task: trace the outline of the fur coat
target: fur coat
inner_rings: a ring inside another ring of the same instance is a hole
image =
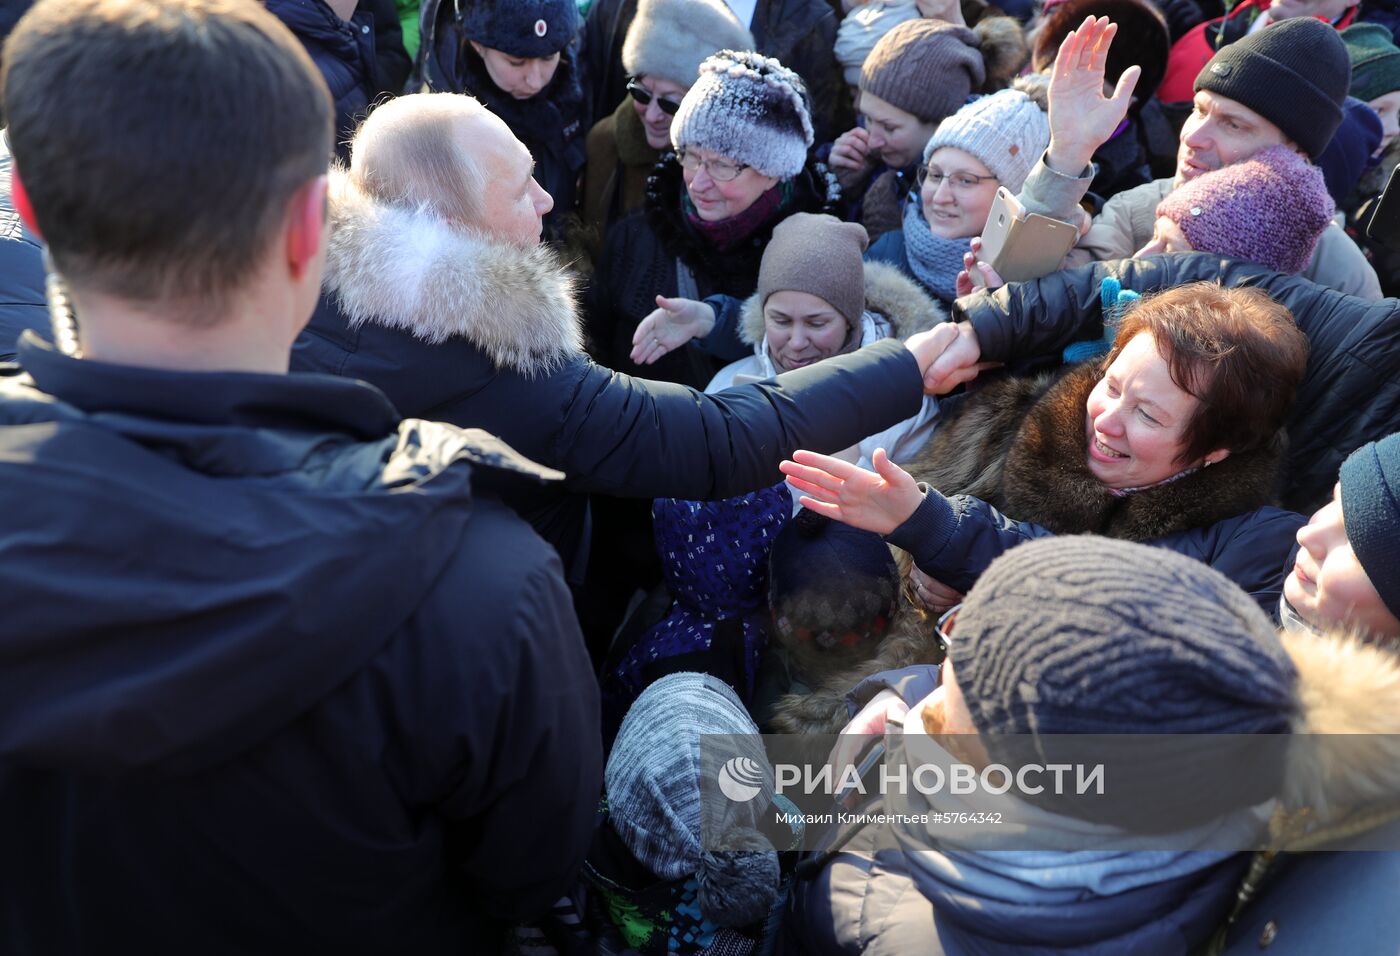
[[[1036,525],[1056,534],[1089,533],[1148,543],[1176,533],[1204,527],[1269,504],[1284,446],[1281,434],[1255,449],[1231,455],[1219,463],[1171,482],[1117,498],[1088,471],[1085,401],[1101,375],[1098,363],[1085,363],[1061,372],[1023,378],[1003,378],[974,391],[948,412],[923,452],[905,466],[912,475],[947,496],[966,495],[980,499],[1009,517]],[[771,725],[775,733],[838,732],[847,716],[844,694],[870,674],[916,664],[941,662],[941,651],[933,634],[934,620],[912,603],[907,586],[894,622],[875,659],[849,671],[828,676],[815,693],[804,698],[790,695],[780,702]],[[897,550],[901,576],[907,582],[913,559]]]

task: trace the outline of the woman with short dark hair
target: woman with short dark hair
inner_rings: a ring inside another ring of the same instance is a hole
[[[940,429],[906,472],[877,451],[873,473],[825,456],[800,451],[782,467],[808,509],[880,535],[908,552],[908,606],[940,612],[957,603],[995,557],[1026,540],[1061,534],[1095,534],[1152,544],[1196,557],[1233,579],[1271,613],[1277,608],[1288,554],[1303,516],[1271,507],[1284,445],[1282,427],[1307,363],[1307,342],[1287,310],[1259,290],[1199,282],[1143,299],[1122,319],[1108,358],[1072,366],[1062,373],[1004,379],[942,404]],[[885,644],[880,659],[831,683],[829,692],[789,708],[787,729],[838,729],[844,717],[839,695],[868,673],[902,665],[929,648],[916,641]]]

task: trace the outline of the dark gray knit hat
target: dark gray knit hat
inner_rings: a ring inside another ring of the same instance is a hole
[[[985,80],[985,68],[977,34],[971,29],[937,20],[920,18],[901,23],[880,39],[865,60],[861,70],[860,89],[928,123],[938,122],[958,111],[973,90],[980,89]]]
[[[790,290],[806,292],[822,298],[836,309],[852,328],[859,325],[864,311],[865,299],[863,254],[868,244],[868,236],[864,227],[856,223],[845,222],[826,214],[797,213],[784,220],[774,229],[769,243],[763,252],[757,286],[760,304],[766,304],[768,297],[775,292]]]
[[[756,169],[761,174],[786,180],[796,176],[803,168],[814,137],[806,86],[798,75],[774,59],[751,52],[725,50],[703,61],[698,79],[686,94],[671,125],[672,144],[677,148],[694,147],[705,149]]]
[[[1202,69],[1194,81],[1194,91],[1206,90],[1236,101],[1278,126],[1281,131],[1315,160],[1325,150],[1342,119],[1342,107],[1351,83],[1351,64],[1346,46],[1335,28],[1312,17],[1297,17],[1277,22],[1220,49]]]
[[[724,926],[744,926],[764,917],[777,899],[780,877],[776,851],[757,828],[773,794],[773,776],[758,729],[731,687],[712,675],[697,673],[674,673],[661,678],[644,690],[626,713],[604,770],[609,822],[636,859],[659,878],[670,881],[698,876],[698,900],[704,915]],[[744,770],[743,781],[756,788],[753,797],[741,801],[701,791],[701,735],[722,735]],[[727,852],[714,852],[705,844],[721,835]]]
[[[1202,562],[1162,548],[1090,536],[1066,536],[1020,545],[994,561],[978,580],[961,609],[948,655],[977,729],[984,734],[1285,733],[1289,731],[1297,676],[1266,614],[1237,585]]]
[[[461,0],[463,33],[468,39],[515,57],[530,58],[546,58],[565,49],[578,33],[581,22],[575,0]]]
[[[969,592],[951,636],[948,655],[974,724],[992,761],[1012,768],[1032,763],[1107,764],[1111,785],[1100,797],[1076,798],[1049,792],[1026,799],[1061,813],[1138,832],[1179,832],[1277,797],[1284,778],[1280,754],[1299,710],[1297,673],[1264,611],[1238,586],[1202,562],[1164,548],[1089,536],[1066,536],[1021,544],[992,563]],[[1141,734],[1160,734],[1147,746],[1137,740]]]
[[[1366,445],[1351,454],[1341,466],[1340,477],[1343,518],[1348,541],[1372,584],[1391,613],[1400,618],[1400,432]]]

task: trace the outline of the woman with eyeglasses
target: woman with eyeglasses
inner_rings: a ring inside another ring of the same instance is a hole
[[[925,148],[916,175],[918,190],[911,194],[904,208],[902,228],[879,237],[867,252],[867,259],[889,262],[905,270],[936,298],[949,305],[956,297],[956,281],[973,238],[981,235],[999,186],[1015,194],[1049,142],[1049,126],[1038,85],[1018,80],[1014,88],[976,99],[942,122]],[[1035,99],[1025,90],[1035,91]]]
[[[585,161],[586,122],[591,110],[577,72],[576,57],[580,20],[575,0],[425,0],[423,7],[424,80],[430,91],[472,94],[505,123],[535,159],[534,179],[553,197],[553,209],[544,217],[544,238],[556,242],[563,240],[566,218],[576,203],[578,181]]]
[[[622,60],[628,76],[627,94],[611,115],[599,121],[589,133],[586,141],[587,157],[582,197],[584,245],[594,260],[599,254],[609,226],[643,206],[647,176],[670,147],[670,126],[684,96],[697,79],[702,60],[724,49],[753,50],[755,40],[721,0],[641,0],[622,47]]]
[[[637,326],[667,298],[701,300],[718,293],[745,300],[756,290],[762,253],[777,224],[796,212],[831,212],[840,192],[833,175],[808,157],[814,134],[806,90],[800,78],[775,60],[754,53],[726,50],[703,61],[697,80],[683,98],[668,133],[675,152],[667,154],[649,176],[644,207],[612,227],[590,289],[589,316],[591,337],[600,363],[631,374],[704,388],[722,364],[695,349],[678,350],[652,365],[638,365],[629,358]],[[748,350],[727,336],[725,361],[741,359]]]

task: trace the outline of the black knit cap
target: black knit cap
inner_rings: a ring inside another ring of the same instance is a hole
[[[1400,432],[1358,449],[1345,460],[1340,471],[1341,497],[1344,523],[1348,541],[1371,582],[1391,613],[1400,618]]]
[[[1334,27],[1312,17],[1294,17],[1273,24],[1219,50],[1203,68],[1194,82],[1194,91],[1206,90],[1238,102],[1267,119],[1315,160],[1324,152],[1342,119],[1342,106],[1351,85],[1351,64],[1345,44]]]

